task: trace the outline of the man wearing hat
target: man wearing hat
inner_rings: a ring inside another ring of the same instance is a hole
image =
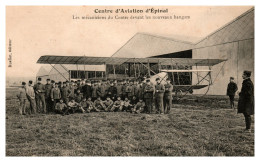
[[[169,113],[171,108],[172,108],[172,96],[173,86],[170,82],[170,80],[168,77],[166,80],[167,83],[163,86],[165,87],[164,100],[163,99],[164,107],[164,111],[165,113]]]
[[[144,88],[144,96],[145,104],[147,108],[147,113],[152,113],[153,101],[154,90],[154,86],[151,84],[150,79],[147,79],[146,82],[146,84]]]
[[[144,94],[144,90],[145,82],[144,84],[143,80],[139,80],[139,84],[137,86],[137,98],[140,99],[145,99],[143,98]]]
[[[26,109],[28,105],[28,101],[26,91],[26,83],[24,82],[22,82],[22,86],[23,87],[19,88],[19,93],[17,94],[17,98],[18,98],[20,103],[19,112],[20,115],[26,115]]]
[[[68,104],[69,100],[70,91],[69,86],[69,81],[67,85],[67,82],[63,82],[63,87],[61,89],[61,98],[62,98],[64,103],[67,104]]]
[[[133,81],[131,80],[129,85],[127,85],[126,90],[127,98],[130,100],[132,100],[132,98],[134,95],[134,90]]]
[[[165,88],[161,83],[160,78],[156,78],[156,82],[157,82],[155,86],[155,106],[158,113],[163,114],[164,114],[163,99],[164,94],[165,90]]]
[[[122,85],[122,98],[124,101],[125,97],[127,97],[127,95],[126,91],[127,85],[126,80],[123,80]]]
[[[117,93],[116,97],[120,97],[122,100],[122,85],[120,80],[118,80],[115,86],[116,86],[117,92]]]
[[[97,91],[98,89],[97,81],[95,81],[97,80],[93,81],[92,92],[92,100],[95,101],[97,99],[98,95]]]
[[[225,93],[229,96],[231,109],[235,108],[234,107],[234,97],[237,90],[238,90],[237,85],[234,81],[234,78],[232,77],[230,77],[230,81],[227,87],[227,93]]]
[[[89,80],[87,80],[86,84],[82,87],[83,97],[89,99],[87,98],[92,97],[92,92],[91,81]]]
[[[74,82],[69,82],[69,83],[68,87],[70,92],[69,96],[69,100],[73,99],[75,96],[76,88],[74,84]]]
[[[101,81],[99,81],[97,93],[99,97],[100,96],[102,100],[105,100],[106,98],[106,89],[105,80]]]
[[[55,82],[56,81],[52,80],[51,81],[52,88],[56,87],[55,86]]]
[[[113,82],[112,82],[110,87],[108,88],[107,92],[107,96],[109,96],[114,102],[116,100],[117,90],[117,88],[115,87]]]
[[[34,85],[34,89],[36,96],[36,103],[38,111],[39,112],[41,112],[46,113],[46,109],[45,94],[45,85],[42,84],[41,81],[43,79],[39,78],[38,77],[38,81],[37,84]]]
[[[45,98],[47,111],[50,112],[51,108],[52,110],[52,105],[51,96],[50,95],[52,87],[53,89],[53,84],[52,86],[50,79],[47,79],[46,82],[47,82],[45,86],[46,91],[45,92]]]
[[[30,112],[31,114],[35,114],[36,112],[36,106],[35,97],[35,93],[32,85],[33,83],[34,82],[30,80],[28,86],[26,87],[26,91],[27,97],[30,103]]]
[[[238,113],[243,113],[243,114],[245,118],[246,127],[245,131],[247,132],[251,132],[251,115],[255,114],[254,113],[254,86],[250,78],[251,74],[251,71],[244,71],[242,76],[243,80],[241,91],[239,94],[238,109]]]

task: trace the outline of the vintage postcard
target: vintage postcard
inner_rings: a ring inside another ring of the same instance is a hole
[[[249,6],[6,6],[6,150],[6,156],[172,156],[255,156],[255,120],[254,116],[255,52],[255,6]]]

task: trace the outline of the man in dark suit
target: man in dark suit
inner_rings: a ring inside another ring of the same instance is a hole
[[[227,95],[229,96],[231,108],[232,110],[234,107],[234,97],[237,90],[238,90],[237,85],[234,81],[234,78],[232,77],[230,77],[230,83],[228,84],[227,91]]]
[[[165,87],[165,91],[163,100],[164,106],[164,113],[168,114],[169,113],[171,108],[172,108],[172,96],[173,86],[170,82],[170,80],[168,77],[166,81],[168,82],[164,85]]]
[[[92,97],[92,91],[91,82],[88,80],[86,84],[82,87],[83,97],[86,98]]]
[[[146,84],[144,88],[144,96],[145,104],[147,108],[147,113],[152,113],[153,101],[154,92],[155,90],[153,85],[151,84],[150,79],[147,79],[146,82]]]
[[[52,85],[50,79],[46,79],[47,84],[45,84],[45,91],[46,89],[45,94],[45,99],[47,112],[51,112],[50,111],[52,108],[52,103],[50,95],[52,87]]]
[[[244,71],[243,76],[242,74],[243,81],[241,91],[239,94],[238,109],[238,113],[243,113],[243,114],[245,118],[246,127],[245,131],[247,132],[251,132],[251,115],[255,114],[254,113],[254,86],[250,78],[251,74],[251,71]]]
[[[157,82],[155,85],[155,105],[157,112],[157,113],[162,114],[164,114],[163,100],[165,89],[164,85],[161,84],[161,82],[160,78],[156,78],[156,82]]]
[[[34,85],[34,89],[36,96],[36,103],[38,111],[38,112],[45,113],[46,113],[46,109],[45,94],[45,85],[41,83],[41,80],[43,79],[39,78],[38,79],[38,83]]]

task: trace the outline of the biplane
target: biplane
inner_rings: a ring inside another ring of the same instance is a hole
[[[37,63],[42,64],[50,64],[54,68],[55,68],[54,64],[58,64],[65,69],[64,65],[69,64],[78,66],[91,65],[105,65],[105,69],[99,77],[90,78],[83,70],[77,72],[82,75],[76,77],[80,79],[84,78],[89,79],[128,79],[135,78],[137,79],[142,78],[149,77],[153,83],[157,77],[161,78],[161,82],[165,82],[167,78],[171,79],[172,83],[174,83],[174,92],[191,93],[194,91],[192,90],[201,89],[207,87],[213,84],[212,79],[212,66],[216,65],[222,62],[226,61],[226,59],[203,59],[181,58],[132,58],[110,57],[101,57],[79,56],[62,56],[44,55],[38,59]],[[207,69],[197,69],[202,66],[207,67]],[[195,75],[196,79],[196,83],[192,84],[194,79],[193,79]],[[66,80],[70,80],[71,77],[68,78],[64,77]],[[67,71],[70,75],[71,75],[71,71]],[[54,69],[58,72],[60,70]]]

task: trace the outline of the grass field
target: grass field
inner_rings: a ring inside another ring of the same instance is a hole
[[[244,133],[244,119],[241,114],[237,114],[235,110],[228,109],[229,105],[227,98],[212,96],[197,100],[185,99],[173,105],[171,113],[166,115],[150,114],[132,114],[123,112],[113,113],[103,113],[75,114],[64,116],[52,114],[45,115],[41,114],[28,116],[22,116],[18,115],[18,101],[14,99],[15,89],[7,89],[6,94],[6,156],[254,156],[254,119],[252,133]]]

